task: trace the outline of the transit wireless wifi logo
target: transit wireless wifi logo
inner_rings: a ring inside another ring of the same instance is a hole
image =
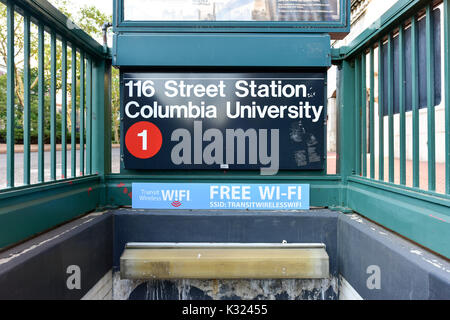
[[[171,204],[172,206],[177,208],[181,206],[183,204],[179,201],[173,201]]]

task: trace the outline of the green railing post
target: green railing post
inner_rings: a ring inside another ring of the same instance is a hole
[[[417,22],[416,16],[413,16],[411,22],[411,50],[412,58],[411,56],[412,92],[412,140],[413,144],[412,148],[413,168],[413,187],[419,187],[419,142],[419,82],[418,78],[419,76],[418,41]]]
[[[85,140],[84,136],[85,122],[85,55],[82,50],[80,53],[80,130],[79,128],[80,136],[80,151],[79,155],[80,163],[80,175],[84,175],[85,170],[84,163],[85,159],[84,154],[84,146]]]
[[[24,98],[23,125],[24,165],[24,185],[30,185],[30,101],[31,103],[30,96],[30,24],[31,20],[29,15],[25,13],[24,18],[24,64]]]
[[[405,44],[404,39],[404,32],[403,25],[399,25],[399,34],[398,38],[399,44],[399,69],[398,67],[399,73],[398,77],[399,85],[399,102],[400,124],[400,184],[406,185],[406,131],[405,108],[405,88],[406,84],[405,77],[405,70],[404,47]]]
[[[355,123],[355,133],[354,131],[355,139],[355,175],[361,175],[361,115],[361,61],[358,57],[354,59],[354,68],[355,72],[354,76],[355,82],[354,92],[355,98],[354,97],[355,105],[354,115]]]
[[[98,59],[92,61],[92,150],[96,151],[92,153],[92,167],[93,173],[103,175],[111,173],[111,90],[110,86],[111,82],[111,64],[109,60],[96,60]]]
[[[362,168],[362,176],[367,176],[367,123],[366,119],[367,115],[367,97],[366,74],[366,54],[364,50],[361,55],[361,126],[362,134],[361,138]]]
[[[86,170],[87,174],[92,174],[92,60],[88,55],[87,62],[86,87]]]
[[[393,72],[394,74],[393,57],[393,49],[394,45],[393,42],[392,33],[389,33],[388,38],[388,130],[389,152],[389,166],[388,170],[389,174],[389,182],[394,182],[394,125],[393,120],[394,98],[394,79]]]
[[[61,146],[62,144],[61,153],[61,176],[63,179],[67,178],[67,41],[63,38],[62,45],[62,73],[61,78],[62,84],[62,107],[61,114],[62,112],[61,121]]]
[[[435,191],[436,187],[435,154],[435,102],[434,95],[435,91],[434,70],[434,48],[433,17],[433,8],[431,2],[426,8],[426,47],[427,89],[427,121],[428,161],[428,189],[431,191]]]
[[[41,22],[38,25],[38,182],[44,182],[44,109],[44,102],[45,104],[44,95],[44,35],[44,26]]]
[[[51,33],[51,77],[50,100],[50,125],[51,129],[50,136],[51,150],[50,167],[51,179],[52,181],[56,180],[56,118],[56,34],[53,30]]]
[[[15,93],[15,79],[14,40],[14,2],[10,0],[7,3],[7,104],[6,108],[7,114],[7,182],[7,187],[14,187],[14,139],[15,119],[14,115]]]
[[[447,194],[450,194],[450,130],[447,128],[450,128],[450,7],[449,0],[444,0],[444,25],[443,29],[444,39],[444,75],[445,97],[445,155],[444,159],[445,163],[445,169],[446,173],[445,182],[446,187],[445,188]]]
[[[375,178],[375,155],[374,148],[375,150],[374,127],[374,93],[375,89],[374,80],[374,50],[371,46],[370,53],[370,70],[369,75],[370,87],[369,110],[369,138],[370,160],[370,178],[373,179]]]
[[[346,185],[348,176],[355,174],[357,165],[357,158],[356,151],[354,147],[357,141],[355,133],[356,129],[356,124],[359,119],[358,108],[355,99],[355,94],[353,89],[356,83],[355,78],[356,74],[354,69],[358,70],[357,66],[354,61],[343,61],[339,71],[339,99],[338,101],[339,115],[338,119],[339,123],[339,142],[340,174],[342,178],[342,182]],[[341,198],[342,206],[347,207],[346,191],[344,190]]]
[[[379,180],[384,181],[384,98],[384,64],[383,43],[381,39],[378,43],[378,106],[379,110],[378,114],[379,120]]]
[[[77,76],[77,70],[76,66],[77,54],[77,49],[72,43],[72,62],[71,71],[72,75],[71,94],[71,106],[72,104],[71,111],[71,177],[76,177],[76,129],[77,123],[76,110],[77,102],[76,104],[77,92],[76,88]]]

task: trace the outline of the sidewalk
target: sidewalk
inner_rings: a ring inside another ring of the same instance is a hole
[[[23,145],[15,145],[14,147],[15,153],[23,153]],[[7,152],[7,148],[6,144],[0,144],[0,154],[6,154]],[[30,151],[33,152],[38,152],[38,144],[34,144],[30,146]],[[51,145],[49,144],[45,144],[44,147],[44,151],[51,151]],[[57,151],[61,151],[62,147],[62,145],[57,143],[56,148]],[[119,148],[121,144],[113,144],[112,147],[115,148]],[[66,150],[71,150],[71,144],[67,144]],[[76,146],[76,150],[80,150],[80,146],[78,143]]]

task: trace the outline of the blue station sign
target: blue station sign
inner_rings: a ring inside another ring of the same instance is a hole
[[[196,209],[245,210],[309,210],[310,200],[310,186],[307,184],[234,184],[212,183],[132,183],[132,207],[138,209]]]

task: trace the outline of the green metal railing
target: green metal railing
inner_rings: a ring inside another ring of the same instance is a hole
[[[450,44],[449,1],[400,0],[348,46],[335,49],[333,61],[339,67],[339,107],[342,111],[340,127],[341,145],[349,145],[339,151],[350,154],[351,163],[341,167],[341,174],[346,187],[346,206],[407,237],[442,254],[449,256],[450,216],[450,71],[449,48]],[[443,64],[442,85],[442,102],[436,102],[436,81],[441,70],[436,68],[436,58]],[[445,144],[442,139],[436,140],[436,120],[445,122]],[[444,163],[440,163],[437,172],[436,149],[445,149]],[[435,110],[438,106],[446,118],[436,119]],[[427,147],[420,143],[420,135],[426,135]],[[437,185],[436,175],[442,179],[445,174],[444,182]],[[443,41],[436,40],[438,31],[443,35]],[[411,111],[407,111],[407,98],[411,103]],[[407,159],[407,148],[411,150],[411,159]],[[345,116],[352,120],[344,126]],[[419,130],[424,122],[428,130]],[[421,161],[421,157],[426,155],[427,161]],[[406,95],[409,85],[411,96]],[[426,94],[426,106],[422,105]],[[422,30],[419,36],[419,22]],[[444,48],[438,54],[438,47]],[[407,127],[411,133],[407,135]]]
[[[436,189],[436,180],[435,83],[435,60],[433,8],[443,5],[444,19],[441,29],[444,34],[444,49],[448,52],[448,33],[447,24],[448,6],[447,1],[435,3],[431,1],[399,1],[399,3],[414,3],[419,6],[412,14],[408,11],[391,23],[388,21],[369,36],[363,33],[353,44],[346,48],[345,59],[351,62],[355,71],[355,93],[356,113],[361,115],[356,120],[355,134],[357,138],[355,142],[356,157],[355,174],[375,180],[375,171],[377,164],[379,169],[378,180],[384,181],[384,144],[386,139],[388,146],[388,182],[393,184],[407,186],[406,131],[406,93],[405,89],[407,81],[411,81],[412,99],[412,188],[420,188],[420,154],[419,135],[420,118],[419,111],[420,104],[419,93],[419,77],[426,77],[427,147],[427,176],[428,190],[434,193]],[[449,125],[448,85],[447,81],[449,65],[448,56],[444,52],[444,88],[446,124],[445,161],[445,193],[450,194],[449,150],[450,146],[448,135]],[[426,25],[426,75],[419,74],[419,54],[418,19],[425,19]],[[394,146],[394,104],[398,104],[399,112],[399,168],[396,168]],[[411,77],[407,80],[405,75],[406,61],[405,29],[410,29],[410,44]],[[375,138],[375,96],[377,90],[378,106],[378,134]],[[375,87],[375,72],[374,63],[375,59],[378,66],[378,88]],[[394,37],[398,42],[398,60],[394,56]],[[384,55],[387,55],[387,74],[384,74]],[[384,122],[387,117],[388,131],[385,139]],[[386,116],[383,111],[383,105],[387,100],[388,112]],[[375,153],[376,141],[379,145],[377,158]],[[370,172],[367,172],[368,158],[370,159]],[[394,78],[394,64],[398,70]],[[384,86],[387,82],[387,92],[384,92]],[[375,50],[379,51],[376,58],[374,54]],[[369,59],[369,67],[365,66]],[[396,81],[399,86],[393,86]],[[361,97],[357,96],[360,91]]]
[[[9,1],[2,1],[6,5],[7,21],[7,109],[6,126],[7,164],[6,175],[7,179],[6,188],[13,188],[18,185],[15,175],[15,129],[23,127],[23,186],[33,184],[30,177],[30,162],[31,99],[30,84],[31,62],[37,65],[38,89],[38,106],[37,117],[38,135],[37,180],[35,184],[93,174],[92,157],[92,105],[93,80],[92,69],[93,59],[105,59],[104,48],[93,40],[45,1]],[[17,123],[15,115],[17,107],[15,95],[16,83],[22,79],[15,79],[18,69],[23,72],[24,101],[23,106],[23,123]],[[70,120],[71,126],[71,169],[70,176],[67,175],[67,124],[68,98],[71,104]],[[17,21],[23,24],[23,48],[24,62],[19,64],[15,60],[15,46],[20,39],[17,34]],[[45,162],[45,141],[46,119],[50,124],[50,161]],[[57,133],[57,94],[62,97],[61,114],[61,133]],[[34,37],[32,30],[37,28],[38,55],[33,57],[31,53],[31,42]],[[50,46],[50,77],[45,76],[46,47]],[[57,173],[57,141],[61,141],[61,170]],[[71,48],[71,69],[67,67],[68,49]],[[79,172],[77,172],[77,144],[79,144]],[[61,88],[57,90],[57,73],[61,78]],[[57,57],[57,42],[60,42],[61,52]],[[46,114],[48,100],[45,99],[48,94],[50,114]],[[45,92],[46,83],[50,82],[49,92]],[[61,69],[57,70],[58,58],[61,62]],[[70,85],[67,78],[69,71],[71,75]],[[68,97],[68,84],[71,89],[70,97]],[[46,36],[50,38],[49,44],[46,40]],[[76,92],[78,85],[80,92]]]
[[[6,11],[7,50],[6,57],[6,107],[6,124],[6,183],[0,180],[0,248],[18,241],[97,208],[100,200],[99,194],[101,175],[110,171],[105,156],[111,143],[105,141],[110,123],[109,95],[110,59],[108,51],[45,0],[0,0],[1,9]],[[16,175],[22,163],[18,162],[15,152],[16,139],[15,132],[23,133],[23,178]],[[37,126],[37,158],[32,151],[32,130]],[[18,103],[17,87],[23,83],[23,105]],[[36,77],[37,88],[31,89],[32,77]],[[23,55],[23,62],[16,58],[20,50]],[[48,138],[50,146],[49,150],[45,150],[45,143]],[[68,151],[68,142],[71,148],[69,160]],[[18,117],[20,107],[23,118]],[[68,175],[68,161],[70,161],[70,171]],[[61,150],[56,149],[60,141]],[[58,99],[62,105],[57,105]]]

